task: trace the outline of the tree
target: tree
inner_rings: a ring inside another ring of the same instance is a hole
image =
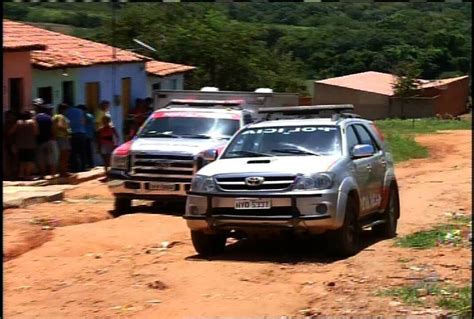
[[[403,62],[398,64],[394,70],[394,74],[396,75],[396,80],[393,86],[395,96],[402,97],[410,97],[415,95],[419,87],[420,83],[418,78],[421,72],[416,64],[408,62]]]

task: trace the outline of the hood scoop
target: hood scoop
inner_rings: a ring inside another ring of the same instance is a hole
[[[270,160],[250,160],[246,163],[249,164],[266,164],[270,163]]]

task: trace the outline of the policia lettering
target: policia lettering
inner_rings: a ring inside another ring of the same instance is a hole
[[[288,127],[272,128],[268,128],[253,130],[247,130],[241,133],[242,135],[265,134],[276,134],[274,133],[288,135],[294,133],[309,133],[317,131],[327,131],[325,132],[337,130],[337,128],[333,127],[316,127],[306,126],[304,127]]]

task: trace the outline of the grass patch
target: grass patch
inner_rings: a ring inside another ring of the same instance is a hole
[[[414,137],[409,135],[407,136],[395,133],[384,134],[388,143],[394,159],[396,163],[414,158],[418,159],[428,157],[429,153],[426,147],[422,146],[414,140]]]
[[[410,119],[406,120],[396,119],[390,119],[375,121],[376,124],[384,134],[395,133],[404,135],[409,134],[420,134],[433,133],[440,130],[468,130],[472,129],[472,120],[442,120],[435,118],[428,118],[426,119],[415,119],[414,121]]]
[[[391,119],[376,121],[375,122],[377,126],[383,133],[391,149],[395,162],[399,162],[415,158],[426,158],[429,154],[427,149],[415,141],[414,136],[418,134],[422,134],[433,133],[439,130],[452,130],[471,129],[472,124],[472,120],[440,120],[436,118],[429,118],[427,119],[404,120],[398,119]]]
[[[472,306],[471,302],[472,296],[472,286],[461,287],[461,288],[456,287],[450,290],[451,295],[445,295],[437,301],[437,305],[442,308],[454,311],[454,315],[455,314],[459,316],[468,317],[472,318]]]
[[[426,306],[426,303],[433,303],[439,307],[451,311],[451,315],[457,315],[463,317],[471,317],[472,315],[471,299],[472,293],[472,287],[468,286],[460,287],[436,284],[429,284],[425,283],[421,285],[417,284],[412,286],[404,286],[377,291],[376,296],[394,297],[396,298],[405,304],[415,306]]]
[[[450,225],[441,225],[443,226],[438,226],[434,229],[425,231],[421,231],[396,239],[396,245],[400,247],[407,248],[427,249],[435,247],[444,242],[449,235],[447,234],[453,234],[454,231],[458,230],[456,226]],[[461,242],[461,238],[454,235],[452,235],[455,243]]]
[[[427,249],[435,247],[439,245],[452,245],[456,246],[464,243],[463,232],[472,227],[471,215],[458,215],[451,218],[449,223],[437,226],[430,230],[421,231],[402,237],[396,239],[395,245],[400,247],[407,248]]]

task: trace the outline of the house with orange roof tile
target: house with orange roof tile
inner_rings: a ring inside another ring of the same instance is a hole
[[[396,96],[394,85],[397,79],[396,75],[380,72],[369,71],[321,80],[314,82],[313,99],[313,104],[344,104],[348,103],[354,105],[354,112],[368,119],[401,118],[410,118],[433,117],[437,114],[443,115],[447,114],[455,116],[468,112],[467,105],[469,93],[469,76],[463,76],[439,80],[427,80],[419,79],[418,88],[413,96],[405,98]]]
[[[30,96],[43,98],[46,102],[55,105],[64,102],[72,105],[85,104],[91,111],[95,111],[102,100],[107,100],[111,102],[111,107],[110,111],[113,122],[120,136],[120,141],[123,141],[123,130],[124,118],[135,105],[135,99],[151,96],[152,88],[175,89],[183,89],[183,74],[192,70],[194,67],[165,62],[155,61],[148,57],[126,50],[29,25],[4,19],[3,24],[3,37],[11,41],[40,43],[45,47],[40,50],[34,48],[31,52],[30,64],[33,66]],[[30,107],[25,99],[24,108]],[[13,67],[18,68],[19,63],[15,63]]]
[[[11,36],[3,36],[3,112],[10,110],[16,113],[20,112],[23,108],[31,103],[32,97],[31,93],[32,79],[31,52],[35,50],[44,50],[46,46],[37,41],[19,40]]]

